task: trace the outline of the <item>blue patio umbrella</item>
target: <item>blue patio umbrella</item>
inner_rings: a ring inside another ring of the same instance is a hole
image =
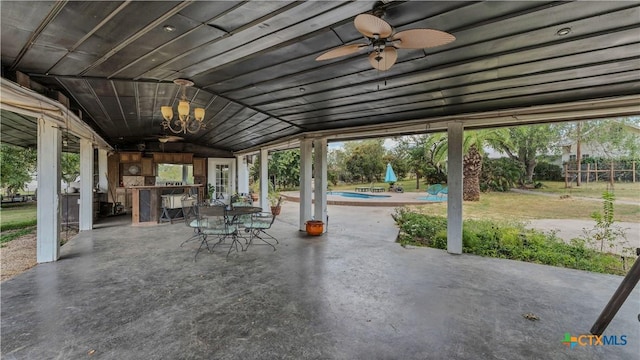
[[[385,182],[389,183],[393,183],[397,181],[397,178],[394,172],[390,163],[388,163],[387,166],[385,178]]]

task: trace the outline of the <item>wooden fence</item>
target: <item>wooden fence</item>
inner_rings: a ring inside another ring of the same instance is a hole
[[[607,181],[613,185],[616,180],[616,175],[618,175],[618,181],[623,177],[625,173],[631,173],[631,182],[635,183],[637,175],[636,168],[636,163],[634,160],[631,164],[631,169],[625,168],[615,169],[615,162],[611,161],[607,169],[598,169],[598,162],[582,164],[580,168],[577,167],[577,163],[572,163],[571,165],[575,165],[576,169],[570,169],[570,164],[564,163],[565,187],[568,188],[570,183],[575,181],[579,183],[583,182],[587,184],[590,182]]]

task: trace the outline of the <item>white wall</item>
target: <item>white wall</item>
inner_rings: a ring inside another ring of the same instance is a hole
[[[625,151],[618,151],[610,149],[604,147],[600,144],[594,143],[581,143],[581,152],[582,156],[588,155],[588,157],[615,158],[626,156],[628,155]],[[570,161],[570,155],[577,155],[577,144],[570,144],[572,145],[562,147],[562,163]]]

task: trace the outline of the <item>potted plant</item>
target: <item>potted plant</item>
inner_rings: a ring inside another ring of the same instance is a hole
[[[259,193],[258,195],[259,189],[259,183],[255,181],[251,184],[249,192],[253,203],[259,200]]]
[[[209,199],[214,199],[215,197],[215,188],[213,184],[209,183],[207,185],[207,193],[206,198]]]
[[[324,228],[324,224],[323,221],[319,220],[309,220],[305,223],[307,235],[316,236],[322,235],[324,231],[323,226]]]
[[[269,202],[271,207],[271,211],[273,215],[279,215],[281,210],[281,205],[283,201],[280,200],[280,193],[276,191],[270,191],[268,195],[268,200]]]

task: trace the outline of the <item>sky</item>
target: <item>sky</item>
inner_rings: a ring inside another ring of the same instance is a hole
[[[392,149],[396,147],[397,143],[398,142],[391,138],[386,138],[383,145],[386,149]],[[343,149],[344,147],[344,142],[332,142],[328,144],[328,148],[329,150],[338,149]]]

